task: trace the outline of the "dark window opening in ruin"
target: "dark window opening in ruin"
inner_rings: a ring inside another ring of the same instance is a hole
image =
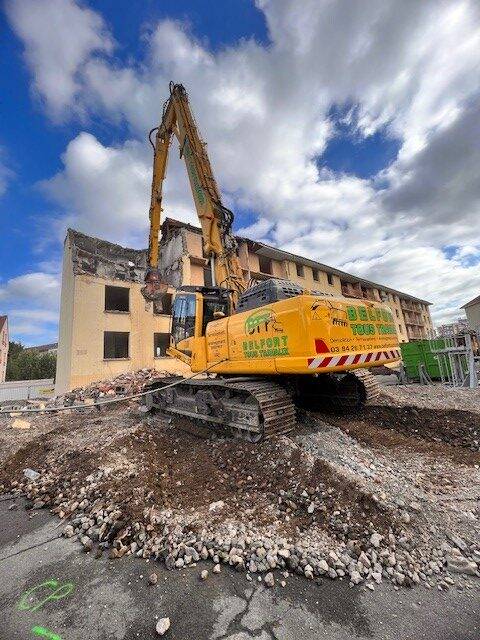
[[[334,283],[333,274],[329,273],[327,275],[327,280],[329,285],[333,286]]]
[[[153,306],[153,311],[155,315],[171,315],[172,311],[172,294],[163,294],[161,302],[154,301]]]
[[[304,266],[298,263],[296,263],[296,272],[298,277],[304,277]]]
[[[129,357],[129,332],[104,332],[104,359],[125,359]]]
[[[204,268],[204,286],[209,287],[213,286],[211,268],[210,266],[206,268]]]
[[[166,351],[170,344],[170,333],[154,333],[154,357],[158,358],[159,357],[166,357]]]
[[[129,312],[129,287],[105,286],[105,311],[124,312]]]
[[[315,269],[312,268],[312,276],[313,280],[318,282],[320,278],[319,277],[319,270]]]
[[[259,263],[259,271],[262,273],[272,275],[272,260],[264,256],[259,255],[258,257]]]

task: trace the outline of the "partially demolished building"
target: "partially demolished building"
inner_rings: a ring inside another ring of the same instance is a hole
[[[141,293],[146,267],[146,251],[130,249],[69,230],[65,239],[56,384],[57,395],[94,381],[111,378],[124,371],[153,367],[161,371],[185,373],[188,369],[181,362],[167,357],[165,351],[169,343],[170,311],[167,304],[162,310],[145,301]],[[430,337],[433,331],[428,302],[357,277],[309,259],[294,255],[271,246],[244,238],[238,238],[240,262],[247,280],[260,280],[275,277],[294,281],[306,288],[365,299],[388,301],[396,322],[400,341]],[[171,285],[170,294],[181,284],[211,285],[211,274],[207,259],[203,256],[202,237],[198,227],[167,218],[162,226],[159,267],[165,281]]]

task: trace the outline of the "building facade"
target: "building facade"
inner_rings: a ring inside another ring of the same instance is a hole
[[[469,323],[467,318],[458,317],[454,322],[448,324],[440,325],[437,329],[438,336],[446,338],[455,336],[469,330]]]
[[[170,316],[166,313],[155,313],[151,303],[146,303],[141,293],[146,267],[146,251],[128,249],[68,229],[64,247],[55,391],[56,396],[94,381],[112,378],[125,371],[134,371],[145,367],[168,371],[179,371],[184,365],[164,356],[169,342]]]
[[[460,308],[464,309],[467,317],[468,324],[470,329],[480,332],[480,296],[478,296]]]
[[[56,394],[94,381],[113,377],[124,371],[150,367],[160,370],[185,373],[189,370],[181,363],[164,355],[169,343],[170,313],[168,306],[160,311],[154,304],[145,301],[141,293],[146,267],[146,251],[128,249],[69,230],[65,241],[56,383]],[[313,261],[246,238],[238,238],[240,263],[247,281],[257,281],[274,277],[294,281],[306,289],[364,299],[387,302],[391,307],[400,341],[430,337],[433,333],[428,302]],[[211,286],[211,274],[208,260],[204,257],[200,228],[167,218],[162,226],[159,268],[165,281],[170,285],[170,296],[179,285],[186,284]]]
[[[2,315],[4,316],[0,316],[0,383],[5,382],[7,361],[8,357],[9,345],[8,320],[7,315]]]

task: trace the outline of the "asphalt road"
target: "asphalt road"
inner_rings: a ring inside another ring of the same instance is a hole
[[[79,544],[59,537],[58,521],[43,510],[30,519],[21,504],[17,511],[9,511],[10,500],[0,504],[0,640],[28,640],[38,638],[53,640],[130,640],[156,638],[155,626],[157,617],[171,617],[171,627],[166,636],[172,640],[297,640],[329,639],[456,640],[478,640],[480,636],[480,593],[478,585],[472,581],[472,588],[460,591],[454,587],[447,593],[421,588],[396,592],[389,584],[379,586],[373,593],[361,588],[350,589],[346,582],[326,580],[319,586],[299,577],[289,577],[285,589],[278,584],[271,590],[256,582],[248,583],[245,574],[223,568],[219,575],[211,574],[205,582],[199,580],[200,570],[213,567],[207,564],[183,571],[167,572],[162,565],[129,557],[112,561],[79,551]],[[154,570],[159,575],[158,585],[148,585],[148,575]]]

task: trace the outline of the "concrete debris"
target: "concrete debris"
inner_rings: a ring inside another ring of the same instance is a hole
[[[157,634],[163,636],[169,629],[171,625],[170,618],[168,617],[164,617],[166,618],[160,618],[157,623],[156,626],[156,630]]]
[[[479,512],[474,505],[480,486],[478,467],[480,455],[466,446],[428,440],[429,435],[407,437],[367,421],[362,428],[363,416],[335,417],[306,414],[300,433],[288,437],[282,436],[254,445],[233,439],[222,432],[203,440],[181,430],[181,423],[112,406],[98,411],[34,417],[29,433],[16,433],[0,424],[0,491],[26,495],[27,508],[47,508],[66,521],[62,535],[76,541],[86,551],[108,553],[111,560],[129,556],[164,562],[167,569],[189,570],[200,562],[210,562],[216,575],[224,564],[272,587],[275,583],[275,572],[300,575],[317,582],[330,578],[373,590],[375,585],[390,580],[396,589],[419,585],[449,589],[454,574],[456,587],[479,575],[480,547],[469,540],[479,540]],[[26,459],[34,460],[39,472],[21,468]],[[209,576],[207,568],[197,574],[203,580]]]
[[[111,398],[132,395],[142,391],[146,383],[162,374],[153,369],[146,368],[135,372],[125,372],[110,380],[93,383],[85,387],[74,389],[63,396],[63,403],[66,405],[73,405],[77,403],[90,404],[94,401],[103,398]]]
[[[12,422],[12,428],[17,429],[30,429],[31,425],[32,424],[28,421],[17,418]]]
[[[478,570],[479,568],[475,562],[466,558],[460,554],[452,553],[446,556],[447,564],[448,569],[453,572],[462,574],[471,575],[477,575]]]
[[[264,578],[264,581],[267,587],[273,587],[275,582],[273,574],[270,572],[266,574]]]
[[[29,479],[34,481],[40,478],[41,474],[29,468],[27,468],[23,470],[23,472],[24,476]]]
[[[150,574],[148,580],[149,584],[152,585],[156,585],[158,582],[158,577],[157,573],[153,572],[155,573]]]

